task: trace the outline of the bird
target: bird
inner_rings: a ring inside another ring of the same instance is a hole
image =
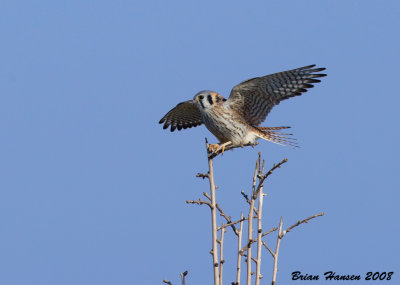
[[[163,124],[163,129],[170,127],[170,132],[195,127],[204,124],[211,133],[218,139],[220,143],[207,145],[210,152],[224,152],[225,147],[233,148],[253,144],[260,138],[278,144],[296,146],[289,134],[279,132],[290,127],[286,126],[278,127],[264,127],[260,126],[274,106],[278,105],[281,101],[301,95],[321,81],[317,78],[324,77],[328,74],[318,73],[325,70],[325,68],[316,68],[314,64],[303,67],[271,74],[246,80],[233,87],[227,100],[217,92],[209,90],[204,90],[197,93],[192,100],[185,101],[178,104],[161,118],[158,123]]]

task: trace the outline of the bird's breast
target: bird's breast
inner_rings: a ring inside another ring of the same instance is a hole
[[[230,141],[234,144],[241,145],[245,139],[248,134],[248,126],[243,119],[232,110],[224,107],[220,105],[203,111],[202,114],[203,121],[205,125],[209,130],[212,133],[218,138],[220,142],[225,142]]]

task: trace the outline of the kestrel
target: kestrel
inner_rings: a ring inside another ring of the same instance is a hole
[[[224,98],[216,92],[207,90],[201,91],[195,95],[194,99],[180,103],[166,114],[159,122],[166,129],[171,125],[171,131],[184,129],[198,126],[204,123],[208,130],[218,138],[220,144],[214,144],[209,146],[210,151],[223,151],[227,145],[234,147],[250,144],[254,144],[257,139],[261,138],[278,144],[291,145],[290,137],[277,131],[288,127],[261,127],[260,125],[266,118],[271,109],[283,100],[300,95],[313,87],[313,83],[319,83],[319,78],[327,75],[318,73],[326,68],[314,68],[315,64],[290,70],[250,79],[240,83],[233,88],[228,99]]]

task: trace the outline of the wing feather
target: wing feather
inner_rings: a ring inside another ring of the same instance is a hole
[[[320,79],[314,79],[326,76],[326,74],[317,73],[326,69],[324,68],[314,68],[315,64],[295,69],[272,74],[266,76],[249,79],[235,86],[232,90],[229,98],[226,103],[237,109],[250,125],[257,126],[263,122],[273,107],[282,101],[291,97],[298,96],[307,91],[308,88],[312,88],[314,83],[319,83]]]
[[[193,100],[189,100],[178,104],[175,108],[171,109],[159,122],[160,124],[164,123],[163,129],[167,129],[170,125],[171,127],[170,129],[172,133],[176,129],[180,130],[183,129],[195,127],[200,125],[203,123],[200,111],[196,105],[194,104]]]

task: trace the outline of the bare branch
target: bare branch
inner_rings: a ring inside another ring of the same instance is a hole
[[[164,283],[170,285],[174,285],[169,281],[164,279],[163,282]]]
[[[211,201],[211,197],[210,196],[207,192],[203,192],[203,195],[208,199]]]
[[[245,147],[249,146],[253,147],[259,144],[260,143],[257,142],[253,143],[249,143],[242,146],[234,146],[231,144],[226,146],[224,150],[225,152],[229,150],[231,150],[235,148],[242,147],[242,148]],[[211,159],[212,159],[221,154],[220,150],[219,152],[215,153],[216,152],[208,152],[208,158]]]
[[[241,193],[244,198],[245,198],[246,202],[250,205],[250,201],[247,194],[242,190]]]
[[[300,224],[307,223],[308,223],[308,221],[314,218],[319,217],[324,215],[324,213],[322,212],[318,214],[316,214],[307,218],[303,220],[299,221],[282,232],[281,238],[282,237],[289,232],[294,228],[300,225]]]
[[[212,158],[208,158],[208,167],[209,165],[208,177],[210,188],[211,205],[212,231],[212,243],[213,261],[214,281],[214,285],[219,285],[219,272],[218,267],[217,236],[217,228],[216,209],[216,205],[215,186],[213,168],[213,162]],[[208,145],[206,141],[206,145],[207,155],[208,157]]]
[[[266,179],[278,168],[280,168],[282,164],[286,163],[289,160],[286,158],[277,164],[274,164],[272,168],[265,174],[262,177],[260,174],[260,177],[257,189],[256,190],[252,195],[254,195],[256,199],[261,187],[263,187],[263,184],[265,180]]]
[[[185,285],[185,278],[188,273],[187,269],[186,271],[180,274],[181,279],[182,283],[182,285]]]
[[[241,218],[243,219],[237,220],[237,221],[226,224],[224,224],[217,228],[217,230],[221,230],[222,229],[236,224],[246,220],[246,218]],[[238,235],[238,231],[235,229],[234,228],[234,232]]]
[[[254,193],[256,185],[257,175],[259,162],[256,162],[253,178],[252,194],[251,196],[249,212],[248,217],[248,229],[247,250],[247,280],[246,284],[249,285],[251,284],[251,267],[252,253],[251,249],[253,229],[252,230],[253,220],[253,215],[255,199],[254,198]]]
[[[224,233],[227,231],[224,229],[222,229],[221,233],[220,242],[219,240],[220,248],[220,263],[219,261],[220,266],[219,281],[219,285],[222,285],[223,275],[223,263],[226,261],[223,258],[223,253],[224,237]]]
[[[237,235],[237,231],[235,226],[233,226],[237,223],[232,222],[231,217],[226,215],[223,211],[219,205],[220,204],[216,204],[216,207],[220,213],[220,216],[224,217],[225,219],[232,228],[234,233],[236,234],[234,235]]]
[[[240,251],[241,249],[242,240],[243,226],[243,221],[241,221],[240,224],[238,234],[238,250],[237,265],[236,284],[238,285],[240,284],[241,274],[241,257],[242,255]],[[243,220],[244,219],[243,212],[241,214],[241,219],[239,220]]]
[[[262,238],[263,237],[277,230],[278,228],[279,227],[274,227],[274,228],[262,234]],[[248,249],[248,244],[247,244],[240,250],[242,253]],[[252,240],[250,244],[255,243],[253,242],[258,242],[258,238],[253,240]]]
[[[262,243],[267,250],[269,251],[273,258],[275,258],[275,254],[267,245],[263,240]]]
[[[196,176],[196,177],[204,179],[209,177],[209,176],[208,172],[207,174],[202,173],[198,173]]]
[[[270,230],[262,234],[262,238],[263,237],[277,230],[279,228],[275,227]]]
[[[200,197],[198,201],[194,200],[187,200],[186,202],[187,204],[191,204],[204,205],[204,204],[209,206],[211,210],[213,208],[212,204],[209,202],[201,200],[201,199]]]
[[[258,205],[257,226],[257,251],[256,270],[256,274],[255,285],[259,285],[260,283],[260,279],[262,278],[261,271],[261,257],[262,235],[262,220],[263,200],[264,196],[263,191],[263,187],[261,186],[259,190],[258,201]],[[263,173],[264,169],[261,166],[261,153],[259,153],[259,158],[258,163],[259,167],[258,172],[259,174]],[[265,164],[263,160],[263,165]]]
[[[283,219],[281,216],[278,232],[278,234],[276,248],[274,256],[273,274],[272,281],[272,285],[275,285],[276,278],[278,267],[277,267],[279,251],[280,247],[280,243],[282,238],[281,233],[282,235]]]

